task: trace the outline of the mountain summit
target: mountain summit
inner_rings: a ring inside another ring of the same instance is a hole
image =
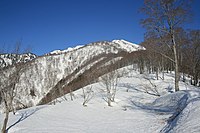
[[[139,50],[145,50],[145,48],[137,44],[132,43],[122,39],[120,40],[105,41],[101,41],[88,44],[89,45],[93,45],[94,44],[99,43],[103,45],[105,44],[108,45],[115,45],[116,48],[129,52],[131,52]],[[78,45],[76,47],[72,48],[70,47],[64,50],[55,50],[47,54],[47,55],[58,54],[66,53],[72,51],[79,49],[83,47],[84,47],[84,45]],[[88,45],[85,45],[85,47],[86,46]]]

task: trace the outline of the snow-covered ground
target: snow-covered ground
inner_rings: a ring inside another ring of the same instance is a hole
[[[165,74],[165,80],[156,80],[155,75],[144,74],[140,74],[134,70],[132,70],[132,66],[130,66],[119,70],[125,74],[118,80],[115,102],[112,102],[112,107],[107,106],[107,104],[104,99],[106,94],[103,90],[105,90],[104,86],[101,82],[93,84],[84,88],[86,90],[92,87],[94,97],[88,102],[86,108],[82,104],[83,102],[82,89],[78,90],[74,93],[75,98],[72,102],[70,99],[70,94],[58,99],[56,103],[57,104],[38,106],[18,111],[16,115],[10,114],[8,129],[8,133],[73,133],[115,133],[147,133],[170,132],[186,133],[191,132],[200,132],[200,89],[181,82],[180,85],[181,92],[173,93],[173,80],[174,82],[173,74]],[[150,94],[155,94],[155,88],[162,97],[155,96]],[[0,115],[0,125],[3,121],[3,115]]]

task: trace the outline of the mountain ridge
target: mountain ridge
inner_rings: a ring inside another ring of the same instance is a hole
[[[126,44],[119,44],[111,42],[103,41],[97,42],[91,43],[64,53],[59,53],[50,55],[46,55],[40,56],[31,61],[24,64],[20,67],[23,67],[22,71],[20,71],[20,81],[16,85],[17,91],[21,93],[16,95],[14,101],[16,108],[23,108],[25,104],[28,107],[39,104],[42,99],[48,95],[51,91],[63,78],[67,77],[71,77],[67,83],[66,81],[65,86],[69,83],[73,83],[74,80],[80,76],[83,75],[86,70],[90,70],[91,67],[101,62],[101,67],[106,64],[110,64],[111,62],[115,62],[122,59],[125,55],[139,50],[134,47],[130,50],[128,52],[126,48]],[[5,81],[9,80],[9,75],[13,74],[16,70],[15,66],[7,68],[0,72],[1,83],[5,82]],[[94,71],[98,67],[93,67]],[[124,54],[118,54],[122,52]],[[23,105],[16,103],[22,103]],[[142,50],[144,50],[141,46]],[[79,88],[74,88],[77,89]]]
[[[95,43],[101,42],[105,42],[119,44],[122,46],[117,46],[122,48],[124,48],[122,49],[128,50],[129,47],[130,49],[129,51],[131,52],[133,50],[137,50],[135,49],[140,50],[145,50],[145,48],[137,44],[129,42],[123,39],[118,39],[120,40],[105,41],[100,41],[94,42],[84,45],[78,45],[74,47],[68,47],[67,49],[61,50],[54,50],[46,54],[46,55],[59,54],[66,53],[71,51],[76,50],[80,48],[84,47],[88,45],[91,45]],[[129,46],[128,48],[123,46],[124,45],[129,45]]]

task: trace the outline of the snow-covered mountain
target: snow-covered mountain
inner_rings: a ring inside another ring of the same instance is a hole
[[[166,78],[156,80],[156,75],[153,73],[148,73],[140,74],[136,69],[137,64],[133,64],[135,58],[141,50],[145,50],[145,48],[139,47],[123,40],[115,40],[111,42],[104,41],[92,43],[87,45],[69,50],[59,51],[36,58],[29,62],[16,65],[0,70],[0,87],[5,86],[9,86],[9,78],[15,74],[19,75],[19,81],[16,85],[17,94],[14,100],[14,104],[15,108],[28,107],[35,105],[52,102],[48,105],[37,106],[25,109],[19,110],[14,114],[10,113],[8,122],[7,131],[13,133],[56,132],[73,132],[77,133],[90,132],[106,133],[113,132],[119,132],[136,133],[143,132],[168,133],[200,132],[200,128],[199,124],[200,118],[200,92],[199,88],[188,84],[190,82],[188,77],[184,82],[180,81],[180,91],[176,92],[173,86],[174,82],[174,73],[162,73]],[[115,98],[111,104],[112,107],[108,106],[107,100],[109,96],[107,85],[103,83],[102,75],[110,73],[112,77],[112,70],[116,70],[117,74],[117,80],[114,84],[115,88],[114,93]],[[91,98],[86,104],[86,106],[82,106],[84,101],[87,96],[83,94],[90,94]],[[0,114],[0,128],[3,123],[3,114]],[[72,89],[73,95],[67,93]],[[74,101],[70,100],[72,95]],[[3,108],[1,104],[0,110]]]
[[[17,63],[24,62],[24,63],[28,61],[30,61],[37,57],[35,54],[31,53],[27,53],[23,54],[0,54],[0,68],[4,68],[5,67],[10,66]]]
[[[79,89],[80,85],[74,86],[68,86],[75,82],[81,82],[76,80],[78,79],[81,80],[81,76],[82,77],[87,74],[88,71],[99,72],[95,74],[97,77],[109,71],[104,68],[110,68],[115,65],[112,64],[120,60],[124,60],[130,56],[126,56],[139,50],[145,50],[141,47],[138,47],[134,44],[128,43],[124,43],[125,41],[118,40],[113,42],[103,41],[91,43],[84,46],[72,48],[68,49],[68,50],[52,52],[49,54],[35,58],[33,61],[25,63],[19,73],[20,77],[19,83],[17,83],[16,87],[18,92],[16,96],[14,101],[16,104],[17,108],[33,106],[39,103],[42,104],[49,102],[63,93],[68,93],[69,89]],[[9,76],[16,72],[17,68],[14,66],[1,71],[0,72],[0,82],[4,83],[9,80]],[[58,90],[65,90],[62,93]],[[88,78],[82,78],[83,80]],[[115,68],[120,67],[119,65]],[[89,83],[84,82],[85,84]],[[59,92],[59,94],[56,93]]]
[[[132,43],[122,39],[120,40],[114,40],[111,42],[118,44],[119,46],[120,47],[125,50],[129,52],[131,52],[137,50],[145,50],[145,48],[137,44]]]

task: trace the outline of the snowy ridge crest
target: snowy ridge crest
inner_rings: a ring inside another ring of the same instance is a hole
[[[75,47],[74,48],[70,47],[65,50],[55,50],[47,54],[47,55],[58,54],[66,53],[71,51],[76,50],[84,46],[85,45],[79,45]]]
[[[120,45],[119,46],[119,47],[129,52],[131,52],[139,50],[147,50],[145,48],[137,44],[132,43],[122,39],[120,40],[113,40],[112,42]]]
[[[102,41],[98,43],[103,45],[107,44],[110,45],[114,45],[116,48],[129,52],[129,53],[135,51],[141,50],[145,50],[145,48],[137,44],[129,42],[125,40],[121,39],[122,40],[114,40],[110,42],[108,41]],[[78,45],[78,46],[71,48],[73,47],[70,47],[64,50],[55,50],[47,54],[47,55],[60,54],[61,54],[73,51],[81,48],[85,46],[83,45]],[[97,42],[89,44],[90,45],[92,45],[96,43]]]

